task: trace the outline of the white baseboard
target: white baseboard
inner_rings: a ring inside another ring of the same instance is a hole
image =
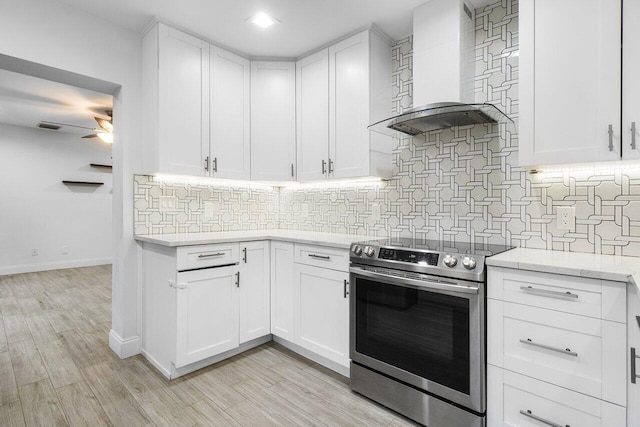
[[[140,337],[136,336],[125,340],[121,338],[118,334],[111,330],[109,334],[109,346],[115,354],[122,359],[130,357],[141,353],[141,342]]]
[[[4,266],[0,266],[0,275],[18,274],[62,269],[92,266],[110,264],[112,263],[112,257],[105,257],[103,258],[84,259],[74,260],[69,260],[52,262],[28,264]]]
[[[289,349],[305,357],[338,373],[348,378],[350,377],[350,370],[349,366],[344,366],[325,357],[304,348],[294,343],[274,335],[273,337],[273,341],[280,344]]]

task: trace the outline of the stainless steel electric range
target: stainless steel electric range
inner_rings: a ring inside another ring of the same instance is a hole
[[[509,246],[456,244],[448,246],[436,241],[408,239],[360,242],[351,246],[350,281],[351,285],[350,324],[351,389],[429,427],[449,427],[484,426],[486,418],[486,281],[485,258],[509,249]]]

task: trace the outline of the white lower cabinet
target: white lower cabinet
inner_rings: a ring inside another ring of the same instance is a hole
[[[627,382],[628,398],[628,405],[627,426],[640,426],[640,376],[640,349],[640,292],[636,284],[627,284],[628,292],[628,349],[627,354],[628,362],[626,366],[629,366]],[[632,361],[632,348],[636,355],[636,359]],[[631,378],[635,372],[636,378]]]
[[[283,242],[273,241],[271,244],[271,330],[273,335],[277,336],[294,343],[294,244],[289,242]]]
[[[238,302],[238,290],[236,283],[238,270],[236,266],[230,266],[177,273],[178,283],[176,293],[176,307],[177,343],[175,366],[179,368],[238,347],[239,343]]]
[[[308,265],[296,264],[295,269],[294,307],[296,324],[295,333],[295,343],[315,353],[341,365],[347,366],[349,362],[349,324],[348,273]]]
[[[488,425],[529,426],[547,425],[594,426],[622,426],[626,424],[627,408],[627,321],[621,314],[626,311],[626,286],[622,283],[553,274],[501,268],[488,267],[487,334],[488,389],[487,404]]]
[[[238,282],[239,296],[239,317],[240,321],[239,342],[241,344],[260,337],[270,333],[270,254],[268,241],[240,243],[240,253],[241,257]]]

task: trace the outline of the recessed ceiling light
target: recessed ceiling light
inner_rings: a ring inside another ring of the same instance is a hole
[[[259,12],[254,15],[254,16],[250,18],[251,22],[260,27],[264,29],[265,29],[276,23],[276,20],[267,14],[263,12]]]

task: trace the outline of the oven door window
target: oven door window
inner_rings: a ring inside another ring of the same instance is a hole
[[[382,283],[357,277],[355,289],[356,306],[355,327],[356,337],[355,342],[356,352],[365,355],[465,394],[470,393],[469,299]]]

